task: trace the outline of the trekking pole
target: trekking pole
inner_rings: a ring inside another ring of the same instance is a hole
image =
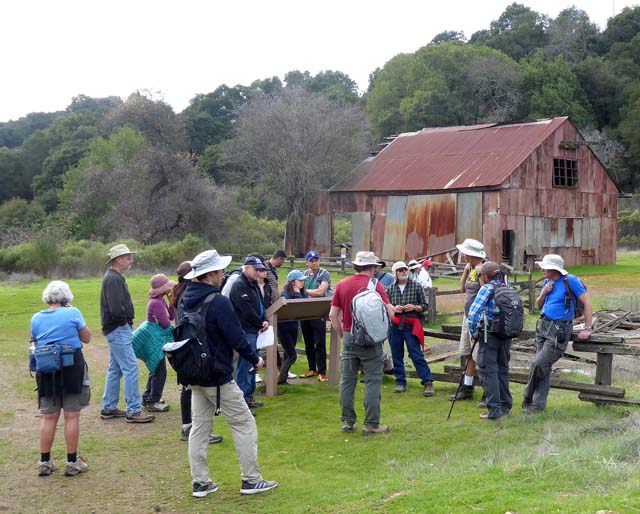
[[[450,419],[456,400],[458,394],[462,387],[465,375],[468,368],[469,363],[473,355],[474,350],[478,341],[476,340],[472,344],[471,352],[468,358],[461,376],[456,392],[452,401],[450,409],[447,417],[447,421]]]

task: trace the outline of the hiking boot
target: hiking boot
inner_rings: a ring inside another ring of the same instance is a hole
[[[431,397],[434,396],[435,392],[434,391],[433,382],[429,381],[424,384],[424,387],[423,396],[427,397]]]
[[[149,402],[145,403],[145,409],[149,412],[166,412],[170,410],[170,406],[164,403],[165,402]]]
[[[345,433],[351,433],[356,431],[356,422],[352,423],[348,421],[342,421],[342,432]]]
[[[260,401],[254,400],[254,398],[252,397],[247,401],[247,405],[248,405],[250,409],[259,408],[264,406],[264,403]]]
[[[462,387],[456,394],[449,397],[449,401],[473,400],[474,386],[469,386],[463,385]]]
[[[279,380],[277,383],[277,385],[290,385],[288,381],[286,379],[284,380]]]
[[[77,460],[74,462],[67,462],[65,470],[65,476],[74,476],[87,471],[89,467],[87,463],[83,461],[81,457],[77,457]]]
[[[314,370],[308,370],[308,371],[300,375],[301,378],[309,378],[317,376],[317,372]]]
[[[217,491],[219,487],[217,484],[209,482],[210,483],[199,483],[197,482],[193,484],[193,489],[192,496],[198,498],[202,498]]]
[[[374,427],[370,425],[365,424],[364,426],[363,424],[363,430],[362,432],[364,436],[369,436],[379,434],[388,433],[389,431],[389,426],[387,425],[379,425],[376,427]]]
[[[327,382],[328,380],[326,374],[319,373],[318,376],[318,381],[323,382]]]
[[[152,415],[146,415],[141,412],[136,412],[138,413],[126,414],[126,423],[149,423],[154,421],[155,417]]]
[[[278,486],[278,481],[273,481],[259,480],[259,481],[251,483],[243,480],[240,492],[244,495],[250,495],[257,494],[271,490]]]
[[[123,410],[117,409],[102,409],[100,413],[101,420],[102,419],[106,419],[121,418],[126,417],[126,412]]]
[[[406,392],[406,385],[403,385],[397,384],[393,391],[395,393],[402,393]]]
[[[38,466],[38,476],[49,476],[52,472],[56,470],[57,468],[53,460],[46,461],[39,461]]]

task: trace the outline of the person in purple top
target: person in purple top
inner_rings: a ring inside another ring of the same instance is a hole
[[[161,347],[166,343],[173,340],[173,328],[171,323],[175,318],[175,308],[167,303],[165,299],[176,284],[163,274],[156,274],[151,279],[151,288],[149,292],[149,300],[147,305],[146,320],[133,334],[133,346],[136,357],[144,361],[149,371],[149,375],[145,391],[142,397],[143,404],[148,412],[167,412],[170,407],[161,400],[167,374],[165,357]]]

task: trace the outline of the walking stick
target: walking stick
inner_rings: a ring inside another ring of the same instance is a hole
[[[456,392],[452,401],[450,409],[447,417],[447,421],[450,419],[456,400],[457,395],[459,392],[463,384],[464,378],[465,377],[469,362],[471,359],[475,348],[478,341],[476,339],[473,343],[469,357],[467,360],[466,364],[461,376]]]

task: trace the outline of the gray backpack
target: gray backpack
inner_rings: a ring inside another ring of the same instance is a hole
[[[367,289],[359,293],[353,298],[351,303],[352,323],[351,333],[353,337],[353,343],[360,346],[373,346],[378,344],[382,344],[387,337],[390,326],[390,320],[384,302],[380,296],[376,291],[377,280],[372,278],[369,282]]]

